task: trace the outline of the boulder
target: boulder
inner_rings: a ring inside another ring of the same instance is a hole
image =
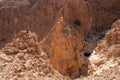
[[[54,68],[60,72],[61,73],[65,75],[68,75],[72,77],[72,78],[79,77],[79,76],[81,72],[81,76],[82,74],[86,74],[87,69],[86,70],[84,73],[82,69],[86,67],[87,68],[87,66],[88,62],[85,58],[82,53],[83,43],[83,39],[84,39],[82,35],[79,33],[75,27],[75,26],[70,25],[66,22],[64,20],[62,16],[58,21],[58,22],[53,28],[47,37],[46,36],[42,42],[41,40],[41,45],[43,50],[45,51],[48,56],[51,64],[52,64],[53,68]]]

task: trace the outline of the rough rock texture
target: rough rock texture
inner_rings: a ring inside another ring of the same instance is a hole
[[[107,32],[106,36],[105,36],[107,41],[109,44],[110,45],[116,44],[120,44],[120,20],[119,20],[112,25],[112,29],[111,30]]]
[[[50,55],[51,54],[46,51],[41,51],[41,48],[38,42],[37,37],[35,34],[36,33],[32,33],[29,31],[23,31],[14,36],[14,37],[11,43],[8,43],[5,47],[0,50],[0,79],[10,80],[10,79],[14,80],[18,79],[19,80],[24,80],[28,79],[33,80],[72,80],[68,77],[65,77],[53,69],[49,63],[49,59],[50,59],[51,61]],[[96,44],[98,44],[97,46],[90,57],[89,58],[89,63],[91,64],[84,63],[87,62],[88,62],[86,57],[79,57],[80,60],[84,62],[81,62],[80,61],[81,66],[80,67],[80,74],[84,74],[79,78],[74,80],[120,80],[120,53],[120,44],[116,38],[116,37],[119,38],[119,37],[120,36],[115,34],[119,34],[120,30],[118,30],[119,28],[120,22],[118,19],[118,21],[114,23],[111,29],[106,33],[105,38],[100,41]],[[61,56],[66,59],[72,59],[73,57],[77,57],[73,54],[78,54],[78,52],[73,52],[75,51],[73,49],[76,44],[67,44],[72,41],[75,43],[76,42],[80,43],[79,42],[78,37],[80,37],[80,35],[73,26],[65,26],[66,24],[63,19],[60,19],[58,23],[54,26],[53,31],[48,34],[52,36],[48,36],[44,39],[48,39],[48,40],[53,43],[49,45],[53,47],[54,48],[49,48],[49,46],[47,45],[45,46],[48,46],[48,50],[50,50],[50,52],[61,52],[60,55],[56,55],[54,54],[57,58],[61,60]],[[109,42],[113,42],[108,38],[112,35],[114,35],[115,39],[117,41],[117,45],[116,43],[109,44]],[[74,74],[76,75],[76,73],[73,71],[79,68],[76,67],[75,68],[71,68],[67,71],[73,72],[73,74],[70,74],[70,76]],[[62,42],[61,39],[65,40],[67,46],[61,46]],[[76,65],[72,63],[68,63],[67,65],[74,66],[76,66]],[[95,40],[96,42],[96,38],[100,38],[99,37],[95,35],[94,37],[92,36]],[[86,71],[83,71],[85,70],[89,71],[87,76],[85,76]],[[70,53],[65,50],[67,48],[71,50]],[[58,64],[56,65],[59,65],[59,68],[62,66]],[[79,44],[79,48],[81,46],[81,44]],[[58,43],[58,45],[54,45],[57,43]],[[47,38],[47,37],[51,37],[52,38]],[[79,51],[79,49],[74,49],[77,50]],[[53,57],[55,56],[52,56],[53,60],[54,59]],[[71,35],[74,33],[75,35]],[[78,58],[74,58],[75,60]],[[47,55],[49,58],[48,60]],[[73,38],[74,36],[75,40]],[[24,49],[22,48],[23,46],[24,48]],[[63,69],[65,69],[64,66]],[[54,39],[57,38],[59,39]],[[64,56],[66,55],[67,57]],[[74,62],[75,63],[78,61]],[[83,63],[83,67],[82,65]]]
[[[106,0],[108,1],[104,0],[85,0],[83,1],[87,1],[87,2],[90,7],[92,12],[92,16],[94,16],[92,18],[93,22],[92,29],[91,27],[92,31],[101,31],[109,29],[113,22],[120,18],[120,4],[119,6],[120,2],[119,0]]]
[[[4,0],[0,1],[0,46],[2,46],[7,42],[11,41],[13,37],[13,35],[17,33],[22,30],[29,30],[37,33],[38,36],[39,34],[38,39],[40,40],[49,32],[51,27],[53,27],[53,26],[55,22],[55,18],[57,17],[55,17],[58,12],[59,8],[60,8],[57,3],[57,0],[21,0],[23,1],[19,0]]]
[[[112,28],[106,32],[105,37],[101,40],[98,41],[98,43],[95,43],[98,45],[94,48],[96,49],[93,49],[93,52],[89,58],[88,58],[90,63],[88,67],[89,67],[88,72],[89,75],[88,75],[84,77],[85,76],[79,76],[81,77],[74,80],[118,80],[120,79],[119,75],[120,77],[120,42],[117,42],[120,40],[115,38],[120,38],[118,37],[120,36],[115,34],[119,34],[120,30],[119,31],[120,26],[119,28],[120,24],[119,25],[120,21],[120,20],[117,20],[114,24],[113,22]],[[88,37],[87,41],[95,40],[96,42],[96,39],[98,36],[91,34],[93,35],[89,34],[91,35]],[[115,39],[117,43],[116,45],[116,43],[108,44],[114,41]],[[111,36],[114,39],[108,40],[110,39],[109,37]],[[92,38],[94,39],[89,38],[91,36],[93,37]],[[113,36],[110,35],[115,35]]]
[[[8,44],[3,48],[0,56],[2,57],[3,62],[1,62],[2,66],[0,67],[2,72],[2,69],[4,73],[1,73],[1,78],[3,78],[7,79],[12,78],[14,74],[15,75],[20,72],[24,70],[23,75],[26,73],[27,76],[34,76],[36,80],[37,78],[33,75],[28,75],[38,71],[39,71],[37,74],[43,70],[42,74],[47,75],[47,71],[45,67],[45,72],[42,65],[47,65],[48,68],[47,62],[44,64],[40,65],[39,62],[41,62],[41,56],[38,54],[46,54],[49,58],[50,62],[54,68],[64,75],[67,75],[73,78],[79,77],[81,75],[85,75],[86,77],[87,73],[89,73],[93,72],[94,76],[96,80],[99,79],[99,74],[95,73],[100,73],[100,78],[104,72],[109,71],[109,73],[105,73],[105,75],[108,75],[117,69],[119,69],[119,63],[120,49],[119,42],[120,44],[119,31],[119,25],[119,21],[115,23],[110,31],[108,31],[106,35],[104,40],[99,43],[95,49],[96,44],[99,39],[104,36],[105,31],[109,28],[113,21],[114,21],[118,18],[120,18],[120,7],[119,5],[120,1],[118,0],[113,1],[113,0],[104,1],[96,0],[21,0],[4,0],[0,2],[0,44],[4,45],[3,42],[7,42],[11,40],[14,34],[21,30],[27,30],[18,34],[13,38],[13,42],[12,42]],[[84,53],[85,43],[89,46],[90,42],[91,43],[90,48],[86,47],[85,51],[90,49],[89,56],[92,52],[92,54],[89,60],[88,61],[88,57],[86,57]],[[16,69],[16,67],[12,66],[14,62],[15,63],[19,63],[19,60],[21,60],[20,64],[16,65],[19,66],[22,64],[24,66],[20,67],[20,71]],[[38,43],[36,35],[31,33],[30,31],[34,31],[39,35],[38,39],[43,41],[40,42],[41,44]],[[93,38],[94,35],[90,35],[89,33],[93,33],[91,32],[95,33],[96,38],[90,41],[89,40],[91,39],[86,39],[86,37]],[[32,54],[32,57],[29,58],[23,58],[27,54]],[[8,73],[8,77],[4,71],[6,69],[13,72]],[[30,68],[30,74],[28,66],[30,64],[30,67],[32,63],[35,67]],[[103,30],[103,34],[101,33],[97,35],[95,31],[102,31]],[[8,63],[4,64],[4,59],[8,62],[13,62],[12,65]],[[33,61],[27,62],[27,60],[31,59],[32,58]],[[108,69],[104,68],[104,66],[108,66]],[[87,70],[90,69],[87,67],[92,67],[91,70]],[[99,72],[99,70],[104,70],[101,72]],[[39,77],[42,79],[40,75],[36,77]],[[92,51],[95,47],[93,54]],[[11,58],[7,57],[8,54]],[[113,75],[112,79],[114,78],[114,72]],[[40,47],[40,45],[42,47],[42,51]],[[7,67],[9,65],[13,67]],[[120,80],[119,79],[118,76],[116,79]],[[91,80],[93,77],[90,76]],[[109,68],[112,66],[112,69]],[[91,64],[91,66],[87,65]],[[3,67],[5,67],[5,69],[4,70]],[[19,75],[16,77],[20,76],[22,75]],[[56,77],[55,75],[55,79],[57,79]],[[49,71],[52,72],[52,70]],[[10,59],[12,58],[13,60]],[[54,73],[49,73],[52,74]]]
[[[92,25],[92,31],[94,31],[99,30],[97,31],[103,30],[109,27],[111,23],[117,19],[119,16],[120,18],[120,7],[119,5],[120,1],[118,0],[101,1],[95,0],[75,0],[77,1],[71,0],[21,0],[3,0],[1,1],[0,2],[0,46],[4,46],[7,42],[11,41],[14,33],[18,33],[21,30],[30,30],[37,33],[39,41],[40,40],[41,40],[45,37],[56,22],[56,18],[60,18],[58,16],[62,14],[64,16],[65,20],[71,24],[75,24],[73,23],[78,20],[80,21],[80,25],[84,26],[84,29],[85,27],[88,32],[89,30],[89,29]]]
[[[15,36],[12,41],[12,42],[7,44],[4,48],[3,47],[1,51],[0,49],[0,80],[4,79],[7,80],[38,80],[63,80],[65,79],[61,74],[54,70],[50,64],[49,65],[49,61],[46,54],[42,52],[41,51],[40,47],[38,43],[37,38],[35,33],[28,32],[28,34],[26,31],[22,31],[16,35]]]
[[[82,54],[80,54],[82,51],[83,43],[83,39],[84,39],[80,33],[76,30],[75,26],[72,26],[68,24],[64,21],[63,17],[61,17],[58,21],[58,22],[44,40],[42,41],[41,42],[42,50],[43,48],[44,52],[47,52],[48,56],[53,67],[61,73],[65,75],[68,75],[72,77],[73,78],[78,77],[81,73],[81,75],[84,74],[84,75],[86,74],[88,61],[86,60],[85,59]],[[86,67],[86,71],[82,71],[84,66],[85,69]]]
[[[64,6],[59,14],[59,16],[63,16],[64,20],[70,25],[76,26],[78,27],[75,27],[80,34],[84,37],[85,37],[88,32],[89,32],[91,27],[93,23],[91,22],[93,22],[93,18],[91,17],[93,17],[92,12],[90,8],[92,8],[88,5],[87,4],[87,3],[82,0],[78,0],[74,1],[75,0],[68,0],[70,1],[66,1],[66,2],[65,6]]]
[[[113,56],[120,56],[120,20],[117,21],[112,25],[112,29],[109,31],[107,33],[105,37],[108,45],[111,46],[108,48],[110,48],[108,52],[108,54],[110,57]]]
[[[107,26],[104,24],[108,24],[109,21],[109,23],[118,17],[118,15],[113,14],[103,11],[102,11],[101,7],[94,8],[92,7],[98,4],[97,2],[92,3],[91,1],[90,4],[81,0],[82,1],[78,0],[75,1],[72,0],[64,2],[67,3],[61,10],[58,16],[60,16],[57,18],[59,18],[55,25],[50,32],[41,42],[42,49],[47,53],[50,59],[50,61],[54,68],[56,69],[63,74],[73,76],[71,77],[76,77],[80,75],[80,74],[84,74],[88,72],[86,71],[81,71],[84,70],[82,66],[88,66],[88,62],[86,58],[86,61],[85,58],[83,54],[84,44],[85,37],[86,37],[88,33],[89,31],[90,33],[91,27],[96,26],[96,28],[100,31],[99,29],[106,30],[108,27],[104,27]],[[102,13],[99,15],[98,16],[99,11],[95,12],[94,13],[94,9],[99,9]],[[97,21],[93,21],[98,18],[99,16],[101,19]],[[105,19],[110,19],[107,21],[105,21]],[[101,36],[97,38],[100,39]],[[96,30],[95,27],[94,30]],[[98,25],[93,25],[96,24]],[[72,60],[75,59],[77,60]],[[87,68],[86,69],[87,71]]]
[[[91,63],[91,68],[88,70],[92,70],[90,72],[90,75],[92,71],[92,75],[91,75],[86,79],[103,80],[118,80],[120,79],[119,75],[120,77],[120,44],[119,40],[120,42],[119,38],[120,36],[118,35],[120,32],[120,20],[116,21],[112,26],[111,30],[109,30],[106,34],[104,39],[100,41],[99,41],[98,45],[97,45],[89,59],[90,65]],[[111,39],[109,38],[110,36],[111,38]],[[117,41],[117,45],[116,43]],[[110,44],[111,43],[113,44]]]
[[[36,53],[41,53],[41,51],[40,47],[39,42],[36,41],[38,41],[37,38],[36,34],[34,33],[32,33],[28,31],[29,32],[25,31],[21,31],[21,32],[14,36],[14,37],[11,43],[8,43],[4,48],[5,51],[3,51],[7,54],[15,54],[19,52],[18,50],[24,50],[24,49],[29,53],[33,53],[34,55],[34,51]]]

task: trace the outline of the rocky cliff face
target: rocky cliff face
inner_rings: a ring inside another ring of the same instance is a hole
[[[113,22],[117,20],[119,17],[120,19],[120,13],[119,15],[120,11],[120,5],[119,7],[120,1],[118,0],[116,0],[112,1],[114,0],[109,0],[105,1],[105,0],[104,1],[94,0],[83,0],[85,1],[89,1],[87,2],[91,9],[93,13],[92,14],[93,18],[92,16],[93,20],[93,23],[95,24],[93,24],[91,29],[93,30],[91,31],[100,31],[104,30],[109,29]]]
[[[90,26],[93,32],[97,30],[100,31],[100,29],[103,30],[108,28],[114,20],[115,21],[119,16],[120,18],[119,11],[120,8],[119,3],[120,3],[119,0],[114,1],[112,0],[106,1],[102,1],[100,2],[96,0],[91,1],[89,0],[79,0],[81,1],[75,0],[77,1],[71,0],[48,0],[50,1],[46,0],[42,1],[43,0],[21,0],[23,1],[17,0],[9,0],[11,1],[6,0],[2,0],[1,2],[0,0],[0,43],[1,41],[0,46],[6,45],[4,44],[12,39],[14,33],[16,33],[20,31],[21,30],[30,30],[37,33],[39,41],[40,40],[41,40],[45,37],[56,22],[55,20],[59,18],[62,14],[64,16],[65,20],[71,24],[73,24],[77,22],[79,22],[80,25],[85,26],[86,30],[89,31]]]
[[[100,70],[100,65],[103,67],[107,65],[102,66],[101,64],[103,64],[109,59],[114,61],[115,60],[110,58],[114,56],[114,57],[119,56],[119,42],[120,44],[119,33],[120,29],[119,28],[119,21],[118,21],[112,25],[114,26],[111,28],[111,24],[117,19],[120,18],[120,7],[119,5],[120,1],[118,0],[115,1],[111,0],[107,1],[89,0],[34,0],[25,0],[21,1],[19,0],[13,1],[15,0],[6,1],[8,0],[4,0],[0,2],[0,43],[2,47],[6,42],[7,42],[11,40],[14,34],[21,30],[26,30],[16,35],[13,39],[12,46],[11,44],[7,44],[3,49],[4,54],[15,54],[25,50],[25,53],[33,53],[41,54],[46,54],[49,59],[51,64],[52,64],[53,68],[57,70],[64,75],[68,75],[72,78],[75,78],[81,76],[79,75],[83,75],[85,76],[92,72],[98,72],[97,68],[98,66]],[[37,41],[37,37],[33,34],[29,32],[31,31],[36,32],[38,36],[38,40],[40,40],[40,45]],[[104,40],[99,43],[97,43],[98,41],[104,37],[105,36]],[[106,30],[112,28],[112,29],[105,34]],[[96,53],[97,55],[99,57],[96,57]],[[118,63],[119,59],[118,60],[116,63]],[[98,59],[100,60],[96,60],[96,58]],[[91,75],[90,78],[92,78]]]
[[[92,79],[94,78],[96,80],[105,80],[109,79],[108,80],[112,79],[119,80],[120,78],[119,79],[120,69],[120,39],[119,41],[120,35],[119,37],[120,33],[120,20],[117,20],[114,24],[113,22],[112,28],[108,31],[107,32],[105,36],[105,38],[100,41],[99,41],[98,45],[97,45],[89,59],[90,63],[92,67],[93,76],[92,74],[88,79]],[[91,70],[90,68],[89,70]]]
[[[76,26],[72,26],[68,24],[64,21],[63,17],[61,17],[58,21],[58,22],[54,27],[48,36],[42,41],[41,42],[42,49],[43,49],[45,53],[46,51],[50,60],[50,62],[55,69],[59,71],[61,71],[59,72],[65,75],[68,75],[74,78],[79,76],[80,72],[82,74],[87,74],[84,72],[82,73],[82,68],[85,67],[86,67],[87,70],[88,62],[88,61],[84,59],[86,58],[84,58],[82,53],[83,45],[84,38],[83,37],[77,30],[75,27]]]
[[[111,22],[118,18],[118,15],[112,14],[106,11],[103,11],[101,7],[102,4],[99,4],[101,6],[96,7],[95,6],[99,3],[95,2],[91,2],[87,4],[86,2],[77,0],[75,1],[69,0],[71,1],[66,1],[67,4],[62,8],[58,16],[61,16],[56,23],[53,28],[50,32],[41,42],[42,49],[47,53],[54,68],[61,72],[61,73],[66,75],[70,75],[73,77],[74,77],[84,74],[84,75],[87,74],[87,71],[81,71],[86,69],[88,69],[89,60],[85,57],[88,55],[88,56],[91,54],[96,45],[98,40],[99,40],[103,37],[105,33],[103,32],[104,34],[96,34],[96,41],[94,37],[93,42],[89,40],[86,41],[86,39],[87,33],[89,36],[90,31],[93,35],[92,31],[96,31],[96,29],[99,31],[103,30],[104,31],[109,28],[111,27],[109,26],[105,26],[108,25],[108,21],[110,26]],[[88,47],[91,43],[91,46],[95,45],[94,46],[94,47],[90,47],[89,49],[85,49],[86,47],[86,44],[84,44],[86,42],[87,44]],[[93,37],[94,35],[90,36],[89,37],[89,39]],[[100,18],[101,19],[97,19],[99,16]],[[99,12],[101,11],[102,13],[100,14]],[[108,19],[106,22],[105,19]],[[98,11],[96,10],[97,8],[98,10]],[[95,10],[96,12],[93,11]],[[72,60],[75,59],[77,60]],[[97,20],[95,20],[96,18]],[[83,67],[84,65],[84,69]],[[93,7],[94,6],[94,9]],[[89,11],[91,12],[88,12]]]
[[[37,33],[37,35],[39,35],[38,39],[40,40],[49,32],[51,27],[54,25],[55,21],[55,17],[58,12],[59,8],[58,4],[55,2],[58,0],[48,0],[50,1],[46,0],[21,0],[23,1],[17,0],[9,0],[11,1],[6,0],[2,0],[0,3],[0,46],[3,46],[5,42],[11,41],[11,40],[13,36],[13,34],[15,34],[22,30],[28,30],[33,31]]]

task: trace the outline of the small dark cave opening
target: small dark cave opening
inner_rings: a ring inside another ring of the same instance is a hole
[[[84,55],[86,57],[90,57],[91,53],[89,52],[85,52]]]
[[[80,26],[81,24],[81,23],[77,18],[74,22],[75,25]]]

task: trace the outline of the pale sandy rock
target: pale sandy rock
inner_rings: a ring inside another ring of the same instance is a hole
[[[0,60],[11,61],[12,61],[12,58],[1,52],[0,55]]]

